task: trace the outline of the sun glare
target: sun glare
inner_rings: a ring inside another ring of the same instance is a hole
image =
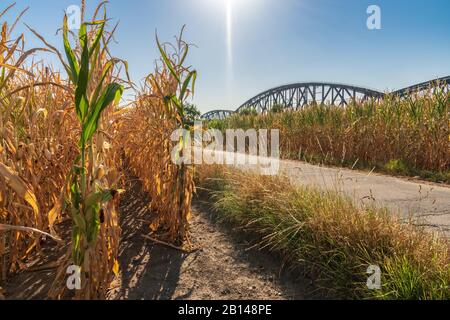
[[[228,60],[229,68],[231,68],[233,63],[233,10],[233,0],[225,0],[226,2],[226,27],[227,33],[226,37],[227,41],[227,46]]]

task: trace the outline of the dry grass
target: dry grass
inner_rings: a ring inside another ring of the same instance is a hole
[[[449,299],[450,269],[450,248],[448,242],[417,227],[401,223],[386,210],[372,207],[360,208],[353,204],[352,200],[334,192],[322,191],[312,188],[292,186],[284,176],[266,177],[216,166],[205,167],[198,171],[198,185],[208,190],[219,216],[259,235],[262,240],[259,246],[281,253],[290,261],[291,265],[311,275],[334,298],[420,299]],[[366,285],[368,276],[366,272],[369,265],[378,265],[382,271],[382,290],[369,291]]]

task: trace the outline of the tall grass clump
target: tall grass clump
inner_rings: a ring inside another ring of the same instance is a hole
[[[192,195],[194,191],[193,168],[181,161],[187,152],[185,148],[190,143],[190,138],[185,134],[173,135],[182,130],[190,131],[190,122],[186,102],[193,94],[197,73],[184,65],[190,46],[182,40],[183,30],[174,44],[161,44],[157,38],[157,43],[162,59],[157,63],[156,70],[146,78],[144,86],[136,99],[134,106],[126,114],[121,124],[121,133],[127,142],[123,147],[126,160],[132,173],[139,177],[143,184],[143,188],[150,195],[151,209],[157,214],[150,227],[152,231],[163,230],[161,238],[178,243],[188,240],[188,220],[190,215]]]
[[[437,84],[425,94],[413,93],[406,98],[390,95],[379,101],[371,100],[361,102],[355,101],[345,108],[329,105],[311,105],[297,111],[271,112],[261,115],[236,114],[223,121],[216,121],[210,125],[223,130],[228,128],[257,129],[263,128],[280,129],[281,149],[283,157],[327,164],[367,168],[371,169],[374,167],[382,171],[423,177],[429,179],[450,182],[450,148],[449,144],[450,128],[449,118],[450,108],[450,92],[443,86]]]
[[[218,216],[258,235],[261,240],[259,246],[281,254],[286,257],[292,267],[309,275],[330,297],[348,299],[449,299],[450,269],[450,249],[448,241],[415,226],[402,223],[386,210],[373,207],[358,208],[351,199],[334,192],[305,187],[296,187],[280,176],[273,177],[261,176],[232,169],[228,170],[217,166],[204,166],[198,172],[197,177],[199,186],[207,190],[207,195],[211,197]],[[380,290],[369,290],[367,286],[368,275],[367,270],[371,265],[380,266],[382,273]]]

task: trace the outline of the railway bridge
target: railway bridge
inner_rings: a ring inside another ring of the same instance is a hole
[[[203,120],[223,119],[235,113],[239,113],[243,110],[253,110],[259,113],[264,113],[269,111],[276,106],[280,106],[285,109],[289,109],[298,110],[312,103],[337,105],[344,106],[355,100],[362,101],[369,99],[379,99],[384,97],[386,93],[371,89],[349,85],[332,83],[306,82],[286,85],[271,89],[261,93],[252,98],[247,101],[235,111],[227,110],[216,110],[208,112],[202,116]],[[428,90],[437,84],[444,87],[445,91],[450,89],[450,76],[447,76],[411,86],[391,93],[403,97],[415,92],[422,92]]]

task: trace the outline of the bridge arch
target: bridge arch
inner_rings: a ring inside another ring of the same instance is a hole
[[[353,100],[365,100],[371,98],[379,99],[384,97],[385,93],[380,92],[376,90],[351,85],[332,83],[309,82],[303,83],[290,84],[267,90],[250,99],[238,108],[236,113],[246,109],[250,109],[262,113],[269,111],[278,104],[284,108],[298,110],[312,103],[324,104],[332,104],[340,106],[346,106]],[[417,84],[400,90],[392,92],[394,95],[405,96],[411,93],[425,91],[429,89],[431,85],[438,83],[446,90],[450,90],[450,76],[449,76]],[[228,110],[215,110],[207,113],[202,116],[202,120],[223,119],[231,115],[235,112]]]
[[[233,111],[227,110],[215,110],[204,114],[201,118],[203,120],[215,120],[213,119],[221,120],[226,118],[234,113]]]
[[[350,85],[329,83],[319,83],[312,82],[308,83],[299,83],[287,85],[271,89],[257,95],[246,102],[237,110],[238,112],[244,109],[254,109],[260,112],[270,111],[275,105],[281,105],[285,108],[298,110],[311,103],[330,103],[340,106],[347,105],[351,100],[373,98],[381,98],[383,93],[370,89]]]
[[[394,92],[393,95],[405,96],[412,93],[417,92],[425,91],[429,90],[430,86],[434,84],[437,84],[441,86],[444,90],[448,92],[450,89],[450,76],[446,76],[448,77],[444,77],[429,81],[414,85]]]

